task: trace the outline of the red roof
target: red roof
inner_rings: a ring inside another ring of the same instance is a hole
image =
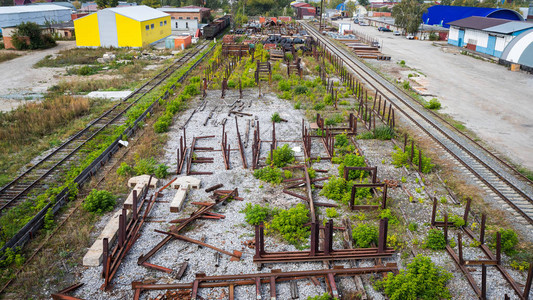
[[[307,3],[301,2],[299,3],[297,3],[291,6],[298,8],[299,7],[313,7],[313,6]]]
[[[202,7],[192,5],[188,6],[180,7],[181,8],[196,9],[200,9],[202,11],[210,11],[210,9],[208,8]]]

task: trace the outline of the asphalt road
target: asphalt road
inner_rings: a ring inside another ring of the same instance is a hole
[[[379,62],[368,60],[378,66],[382,64],[395,64],[399,61],[404,60],[407,66],[418,70],[426,76],[427,83],[426,87],[429,93],[435,95],[443,105],[442,112],[449,114],[455,119],[462,122],[478,136],[493,148],[516,162],[533,170],[533,75],[522,72],[511,72],[501,65],[477,59],[469,56],[458,54],[457,48],[448,52],[442,51],[443,47],[434,46],[431,41],[408,40],[401,36],[393,36],[391,32],[379,32],[376,27],[355,25],[347,19],[341,22],[346,23],[350,22],[353,30],[372,35],[383,41],[384,46],[383,53],[392,56],[391,62]]]

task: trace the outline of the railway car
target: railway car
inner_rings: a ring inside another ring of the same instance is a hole
[[[203,28],[203,34],[206,39],[212,39],[214,38],[221,32],[230,25],[231,21],[231,15],[226,15],[222,17],[215,20]]]

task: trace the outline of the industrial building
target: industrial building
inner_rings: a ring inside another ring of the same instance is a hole
[[[533,30],[528,30],[515,37],[505,48],[500,58],[499,63],[504,65],[511,64],[518,64],[520,68],[533,74]]]
[[[441,26],[447,28],[449,27],[448,23],[458,20],[473,16],[518,21],[524,21],[523,17],[518,12],[509,9],[495,8],[472,7],[435,5],[428,8],[427,12],[422,17],[423,24]]]
[[[448,29],[444,28],[440,26],[421,24],[418,30],[414,35],[415,38],[421,40],[429,40],[432,33],[438,35],[439,39],[444,41],[448,39]],[[403,32],[405,30],[401,27],[395,25],[395,19],[388,17],[365,17],[364,19],[370,26],[387,28],[393,31]]]
[[[166,7],[158,8],[159,11],[169,14],[171,17],[171,26],[172,30],[181,30],[194,31],[198,29],[200,23],[209,23],[211,12],[209,8],[194,6],[177,7]]]
[[[533,22],[515,21],[482,17],[469,17],[464,19],[458,20],[448,23],[450,27],[448,43],[459,47],[463,47],[481,53],[497,57],[500,57],[508,44],[516,37],[524,32],[533,30]]]
[[[0,28],[14,27],[24,22],[33,22],[42,25],[49,23],[61,23],[71,21],[71,9],[66,7],[52,4],[48,4],[46,5],[36,5],[18,6],[0,7]]]
[[[76,43],[78,47],[142,47],[165,38],[171,34],[170,21],[170,15],[144,5],[139,6],[135,6],[116,8],[107,8],[86,16],[74,20]]]

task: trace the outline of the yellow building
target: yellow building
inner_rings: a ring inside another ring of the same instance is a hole
[[[115,8],[108,8],[100,10],[95,13],[74,20],[76,43],[78,47],[142,47],[165,38],[171,34],[171,19],[170,15],[144,5]]]

